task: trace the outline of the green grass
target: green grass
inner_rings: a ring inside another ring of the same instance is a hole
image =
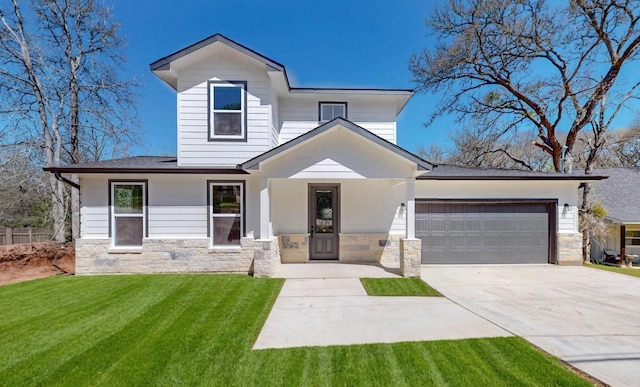
[[[368,295],[373,296],[442,296],[442,295],[419,278],[361,278],[361,281]]]
[[[596,264],[585,264],[585,266],[607,271],[619,273],[640,278],[640,269],[626,268],[612,266]]]
[[[545,356],[520,338],[503,338],[347,346],[321,347],[252,351],[252,346],[282,285],[282,280],[253,278],[237,275],[133,275],[127,276],[55,277],[0,287],[0,385],[14,386],[37,385],[93,386],[146,385],[292,385],[336,385],[340,386],[373,385],[492,385],[588,385],[585,381],[561,366],[556,358]]]

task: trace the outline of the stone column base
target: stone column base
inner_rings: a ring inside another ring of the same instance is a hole
[[[582,233],[557,233],[557,265],[578,266],[583,264],[582,249]]]
[[[258,278],[267,277],[272,277],[281,263],[278,240],[278,238],[273,238],[269,239],[263,239],[255,240],[253,276]]]
[[[421,274],[421,240],[414,238],[400,238],[400,272],[403,277],[415,277],[419,278]]]

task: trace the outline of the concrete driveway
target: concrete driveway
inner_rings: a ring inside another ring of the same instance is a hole
[[[454,302],[508,331],[524,338],[535,345],[608,384],[616,386],[640,386],[640,278],[632,277],[585,267],[562,267],[551,265],[490,266],[422,266],[422,278]]]

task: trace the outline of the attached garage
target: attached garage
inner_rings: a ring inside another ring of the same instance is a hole
[[[415,237],[421,239],[421,263],[426,264],[514,264],[537,263],[555,263],[555,249],[556,223],[555,214],[557,201],[546,200],[426,200],[416,199]]]

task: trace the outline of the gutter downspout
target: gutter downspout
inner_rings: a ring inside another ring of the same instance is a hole
[[[55,171],[54,174],[55,178],[60,181],[73,187],[79,190],[80,190],[81,186],[78,184],[66,178],[61,175],[60,171]]]

